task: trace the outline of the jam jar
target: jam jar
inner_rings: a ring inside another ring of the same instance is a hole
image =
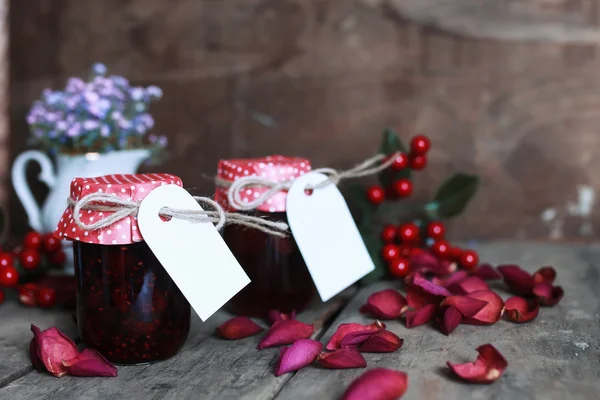
[[[238,314],[254,316],[264,316],[271,310],[279,310],[285,312],[300,311],[306,307],[316,292],[314,285],[305,263],[293,236],[280,237],[235,225],[227,225],[223,231],[223,237],[232,252],[251,280],[249,284],[228,302],[229,309]],[[239,212],[247,212],[237,210],[228,203],[228,192],[230,184],[241,177],[256,176],[276,182],[292,180],[310,170],[310,162],[305,159],[280,156],[270,156],[265,158],[220,160],[218,168],[218,183],[215,198],[224,208]],[[286,210],[286,191],[281,191],[268,199],[249,214],[287,223]],[[245,188],[240,192],[242,201],[253,200],[269,189],[257,186]]]
[[[77,284],[77,320],[80,336],[87,345],[98,350],[110,361],[121,364],[135,364],[162,360],[175,355],[185,342],[189,331],[191,312],[189,303],[143,239],[139,231],[136,216],[128,216],[98,230],[87,230],[73,220],[73,207],[69,207],[63,215],[55,236],[73,241],[76,280]],[[71,185],[71,199],[76,202],[92,193],[107,193],[129,200],[140,201],[157,186],[168,184],[182,185],[178,177],[167,174],[138,174],[134,175],[112,175],[94,178],[75,178]],[[109,217],[113,212],[95,210],[91,207],[81,209],[79,217],[84,225]]]

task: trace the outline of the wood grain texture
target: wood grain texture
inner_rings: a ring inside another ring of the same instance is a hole
[[[159,363],[137,366],[119,366],[118,377],[113,379],[64,377],[59,380],[49,375],[34,372],[5,386],[0,389],[0,399],[8,395],[12,399],[90,399],[111,397],[129,399],[271,399],[291,377],[291,375],[275,378],[273,371],[278,354],[277,348],[258,351],[256,347],[260,340],[260,335],[237,341],[229,341],[218,338],[214,334],[215,328],[232,316],[223,312],[219,312],[202,324],[198,318],[194,318],[194,325],[185,346],[175,357]],[[337,313],[356,292],[355,288],[351,288],[326,303],[317,302],[311,309],[299,315],[298,319],[315,325],[315,338],[319,339],[323,331],[323,325]]]
[[[368,367],[384,367],[406,371],[409,376],[409,388],[403,399],[455,400],[464,399],[596,399],[600,390],[600,366],[598,362],[600,355],[600,296],[597,288],[600,280],[600,246],[569,246],[503,243],[477,246],[482,258],[493,263],[517,263],[532,272],[542,265],[553,265],[558,271],[557,282],[565,289],[565,298],[554,308],[542,308],[536,320],[525,324],[514,324],[503,320],[492,326],[479,326],[461,325],[448,337],[428,325],[407,330],[402,322],[386,320],[387,328],[405,339],[404,347],[392,354],[366,354]],[[299,371],[280,393],[277,399],[338,399],[351,381],[365,370],[325,370],[314,367]],[[471,385],[459,382],[450,375],[445,361],[457,363],[474,361],[477,354],[474,348],[490,342],[507,358],[509,365],[503,377],[492,385]],[[372,292],[394,285],[387,282],[364,289],[352,300],[324,335],[324,340],[328,340],[340,323],[351,322],[370,323],[372,319],[359,314],[358,309]],[[504,286],[498,283],[493,289],[499,289]],[[509,297],[507,293],[499,291],[504,298]]]
[[[484,182],[480,193],[461,219],[449,227],[452,238],[521,238],[597,236],[600,214],[593,202],[584,213],[577,206],[580,185],[588,186],[594,194],[600,189],[599,168],[600,86],[598,44],[582,32],[597,31],[595,1],[539,0],[503,2],[502,14],[497,12],[499,2],[449,1],[439,2],[400,0],[170,0],[119,1],[67,0],[28,3],[12,0],[11,5],[11,87],[12,158],[26,148],[27,129],[23,121],[28,107],[45,86],[61,87],[70,75],[85,76],[92,62],[104,61],[114,73],[125,74],[136,84],[158,84],[166,96],[155,108],[156,132],[168,135],[172,159],[159,168],[179,175],[196,194],[210,194],[213,190],[212,175],[220,158],[262,156],[274,153],[307,156],[315,166],[349,167],[375,153],[383,127],[395,127],[406,141],[416,132],[425,132],[434,140],[428,169],[415,177],[415,200],[427,200],[450,171],[478,172]],[[475,16],[485,21],[496,18],[497,24],[484,24],[492,33],[473,30],[468,34],[443,24],[475,20]],[[15,235],[26,231],[26,216],[13,195],[11,208]],[[499,39],[498,30],[510,35],[537,27],[544,40]],[[549,208],[556,216],[545,222],[539,216]],[[34,184],[40,200],[45,192],[41,184]],[[443,13],[430,20],[424,12]]]

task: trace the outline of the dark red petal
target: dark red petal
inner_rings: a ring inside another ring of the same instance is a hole
[[[410,271],[413,273],[430,273],[439,276],[447,275],[453,273],[457,268],[456,264],[449,261],[440,259],[431,253],[426,251],[421,252],[414,252],[409,258]]]
[[[492,324],[498,321],[502,316],[504,309],[504,303],[501,297],[494,292],[489,290],[472,292],[468,294],[467,297],[487,302],[488,304],[473,316],[472,317],[463,319],[463,323],[470,324],[481,325]]]
[[[98,352],[92,349],[86,348],[74,358],[69,360],[63,360],[62,362],[64,367],[66,367],[69,375],[85,377],[117,377],[117,368],[109,362]]]
[[[400,338],[395,334],[387,330],[382,330],[377,332],[372,335],[357,349],[361,352],[369,352],[378,353],[393,352],[397,350],[402,347],[404,340]]]
[[[433,283],[439,286],[445,287],[447,288],[464,280],[468,278],[469,274],[464,270],[459,270],[461,271],[457,271],[448,277],[444,279],[436,277],[431,278]]]
[[[454,364],[447,362],[448,366],[457,376],[466,381],[472,383],[490,383],[495,381],[501,377],[508,365],[506,360],[499,351],[490,344],[485,344],[476,349],[479,354],[475,362],[462,364]]]
[[[352,332],[373,331],[375,332],[385,328],[385,324],[379,321],[377,321],[369,325],[364,325],[357,323],[347,323],[339,325],[336,331],[331,338],[327,344],[326,347],[327,350],[336,350],[341,348],[341,343],[345,336]]]
[[[233,318],[232,318],[221,325],[217,328],[217,332],[220,337],[231,340],[235,340],[244,338],[255,335],[264,329],[249,318],[244,316],[238,316]]]
[[[44,365],[41,361],[38,355],[37,348],[37,342],[35,336],[30,342],[29,353],[30,351],[30,359],[34,367],[38,372],[42,372],[46,369]]]
[[[554,282],[556,278],[556,272],[554,268],[549,266],[547,266],[539,269],[533,274],[533,278],[534,284],[543,283],[550,283],[550,284]]]
[[[278,361],[275,374],[277,376],[291,372],[296,371],[309,365],[315,361],[319,355],[323,347],[323,345],[318,341],[310,339],[303,339],[296,341],[291,347],[281,347],[280,354]]]
[[[406,311],[406,327],[411,328],[425,324],[432,320],[437,310],[438,306],[434,304],[429,304],[415,311]]]
[[[450,291],[454,294],[463,295],[476,291],[485,290],[489,290],[489,286],[481,279],[475,276],[472,276],[460,282],[448,287],[449,291]]]
[[[557,304],[562,298],[564,294],[562,287],[558,286],[554,286],[549,283],[539,283],[534,286],[533,292],[538,300],[540,305],[545,306],[552,306]]]
[[[353,381],[342,396],[341,400],[392,400],[400,398],[405,392],[408,386],[408,377],[406,373],[389,369],[381,368],[375,368],[364,373]]]
[[[67,370],[63,365],[62,361],[66,359],[73,359],[79,354],[76,346],[74,342],[55,327],[50,328],[42,331],[35,325],[31,325],[31,329],[34,335],[37,348],[37,355],[44,365],[46,370],[55,376],[60,377],[66,374]]]
[[[451,294],[447,289],[441,286],[435,284],[426,279],[422,275],[416,274],[412,280],[412,284],[420,287],[428,293],[437,296],[450,296]]]
[[[533,301],[529,301],[521,297],[515,296],[510,298],[505,301],[505,315],[510,321],[519,323],[528,322],[536,318],[539,312],[540,307],[538,302],[534,300]]]
[[[357,331],[348,333],[347,335],[343,337],[340,343],[341,348],[348,347],[357,347],[364,343],[368,339],[378,331],[371,330],[363,330],[361,331]]]
[[[518,294],[525,295],[530,295],[532,292],[534,284],[533,277],[526,271],[515,265],[502,265],[497,268],[502,275],[505,283],[509,288],[512,291]]]
[[[441,307],[450,306],[455,307],[463,316],[469,318],[474,316],[488,305],[487,301],[480,300],[472,298],[465,296],[449,296],[442,301],[440,305]]]
[[[258,349],[260,350],[271,347],[291,344],[301,339],[307,339],[313,334],[314,330],[313,325],[306,324],[297,320],[286,320],[288,321],[277,322],[268,330],[259,344]]]
[[[330,353],[321,353],[318,358],[319,363],[326,368],[331,369],[339,369],[362,368],[366,367],[367,365],[366,361],[360,352],[354,348],[346,347]]]
[[[360,308],[360,312],[363,313],[368,314],[376,318],[386,320],[399,318],[406,310],[407,306],[405,298],[397,291],[393,289],[387,289],[371,294],[367,300],[367,303]]]
[[[416,275],[407,282],[407,299],[408,305],[418,310],[428,304],[438,304],[445,297],[452,294],[445,288],[429,281],[417,273]]]
[[[449,335],[460,323],[462,319],[462,315],[458,309],[454,307],[450,306],[448,307],[444,307],[443,316],[437,319],[438,325],[442,333]]]
[[[284,313],[278,310],[270,310],[268,313],[268,318],[271,323],[272,324],[276,322],[280,322],[288,320],[295,319],[296,315],[296,311],[293,311],[289,314]]]
[[[502,275],[493,267],[489,264],[481,264],[474,272],[473,270],[473,275],[485,281],[490,280],[497,280],[502,278]]]

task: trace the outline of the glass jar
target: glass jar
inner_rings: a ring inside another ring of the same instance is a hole
[[[57,230],[57,236],[75,241],[73,245],[77,286],[77,320],[80,336],[87,345],[97,350],[110,361],[122,364],[135,364],[161,360],[174,356],[183,345],[189,332],[191,313],[190,305],[177,286],[139,234],[135,217],[127,217],[99,230],[88,231],[73,221],[73,210],[70,206],[65,212]],[[71,185],[71,198],[76,201],[91,193],[107,193],[131,200],[140,201],[157,185],[169,183],[182,184],[178,177],[164,174],[134,175],[113,175],[97,178],[76,178]],[[86,223],[107,217],[110,213],[90,210],[81,210],[80,217],[82,222]]]
[[[232,252],[249,277],[251,282],[228,302],[228,307],[237,314],[253,316],[265,316],[269,310],[279,310],[283,312],[301,311],[308,305],[316,292],[312,279],[293,236],[279,237],[236,225],[229,225],[224,228],[223,237]],[[310,162],[304,159],[276,156],[270,156],[265,158],[253,159],[220,160],[218,174],[220,180],[232,182],[237,178],[248,176],[261,176],[278,181],[292,179],[310,170]],[[250,215],[287,222],[285,208],[286,192],[280,192],[257,207]],[[227,187],[218,187],[214,198],[221,203],[223,207],[232,209],[227,200]],[[259,197],[265,188],[256,187],[244,189],[242,200]]]

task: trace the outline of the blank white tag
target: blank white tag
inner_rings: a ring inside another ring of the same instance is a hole
[[[330,184],[322,188],[314,189],[311,195],[305,194],[305,189],[309,184],[314,186],[328,178],[322,174],[314,172],[298,177],[288,191],[286,209],[289,225],[322,300],[325,302],[375,269],[374,265],[345,201],[335,184]]]
[[[165,185],[152,190],[141,203],[138,215],[138,225],[145,241],[197,313],[203,321],[207,319],[250,282],[248,277],[229,249],[212,223],[194,222],[173,218],[169,221],[163,221],[159,216],[159,211],[164,207],[189,210],[203,210],[197,201],[184,189],[175,185]]]

